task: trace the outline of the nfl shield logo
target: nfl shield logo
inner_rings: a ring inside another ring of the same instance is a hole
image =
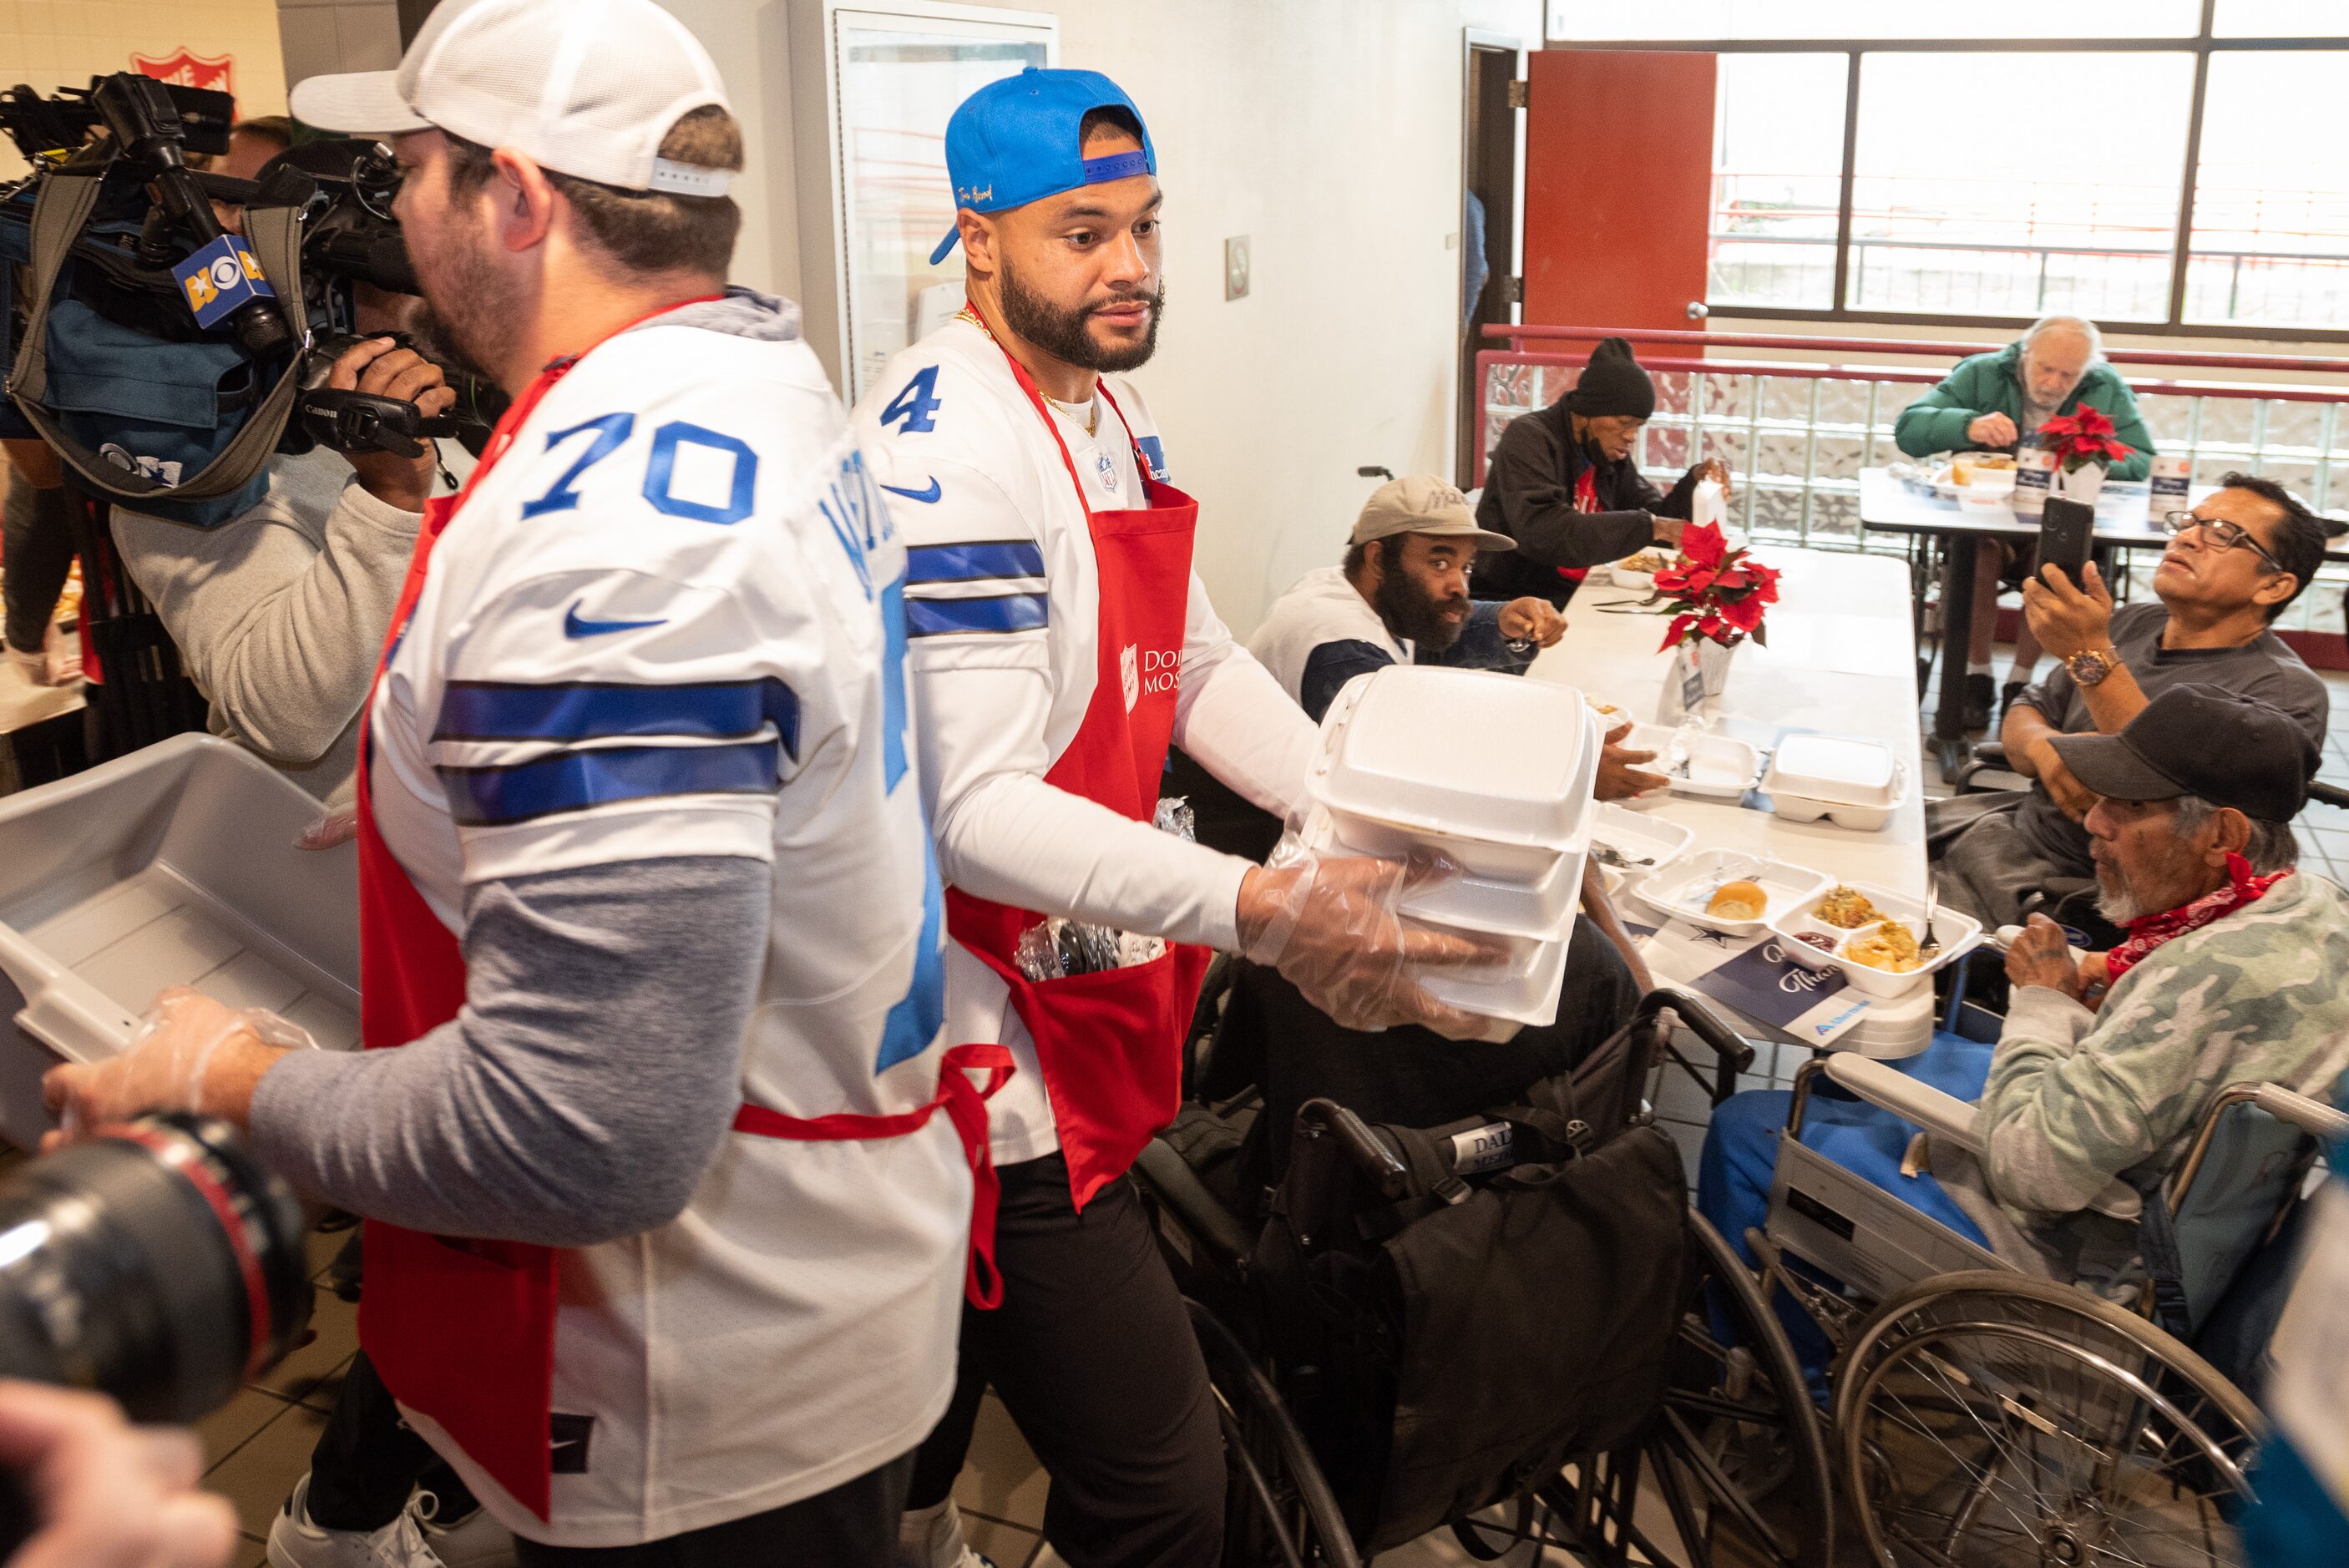
[[[233,56],[212,57],[196,56],[184,46],[168,57],[153,57],[133,53],[130,57],[133,67],[140,73],[174,85],[233,94]]]
[[[1133,712],[1141,695],[1139,676],[1137,645],[1129,644],[1123,649],[1121,656],[1121,673],[1123,701],[1126,711]]]
[[[1097,469],[1106,488],[1112,491],[1118,488],[1118,475],[1114,459],[1106,452],[1097,452],[1095,461]]]

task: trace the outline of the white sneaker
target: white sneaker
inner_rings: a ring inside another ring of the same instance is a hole
[[[427,1544],[413,1501],[388,1524],[374,1532],[328,1530],[314,1523],[307,1513],[306,1499],[309,1476],[305,1473],[274,1520],[268,1538],[266,1554],[271,1568],[446,1568],[442,1559]]]
[[[894,1568],[997,1568],[993,1562],[969,1547],[964,1538],[958,1511],[951,1498],[924,1510],[909,1510],[901,1515],[899,1541]]]
[[[470,1513],[444,1522],[439,1519],[439,1499],[429,1491],[419,1490],[411,1500],[408,1509],[420,1522],[424,1539],[432,1554],[448,1568],[513,1568],[516,1560],[512,1535],[478,1503]]]

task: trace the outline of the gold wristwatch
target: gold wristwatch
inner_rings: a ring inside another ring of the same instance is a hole
[[[2102,682],[2120,665],[2116,651],[2107,648],[2099,650],[2087,650],[2068,657],[2063,662],[2077,686],[2083,688],[2091,687]]]

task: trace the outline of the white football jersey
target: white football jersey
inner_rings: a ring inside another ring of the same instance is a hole
[[[372,718],[370,792],[378,830],[433,912],[459,932],[463,888],[482,880],[664,857],[749,855],[774,864],[767,957],[742,1067],[744,1099],[794,1117],[905,1112],[930,1101],[938,1082],[942,911],[908,727],[903,641],[905,556],[817,360],[771,310],[739,298],[662,316],[599,346],[552,387],[436,542],[421,594],[384,673]],[[730,1133],[682,1216],[658,1231],[563,1254],[554,1410],[593,1418],[588,1469],[554,1476],[552,1526],[535,1520],[425,1419],[417,1422],[504,1523],[560,1546],[606,1546],[657,1539],[788,1504],[854,1478],[916,1447],[943,1411],[952,1386],[971,1178],[944,1112],[909,1137],[818,1143]]]
[[[855,429],[908,543],[908,645],[926,789],[933,797],[933,822],[948,837],[947,815],[985,809],[986,786],[996,778],[1045,775],[1075,738],[1097,686],[1099,578],[1086,513],[1146,506],[1135,447],[1163,481],[1169,477],[1157,428],[1140,393],[1123,377],[1102,377],[1107,392],[1077,416],[1051,404],[1049,428],[1015,378],[1004,353],[981,327],[958,317],[892,358],[854,413]],[[989,1103],[992,1150],[999,1164],[1038,1158],[1059,1146],[1033,1046],[1000,977],[958,944],[947,944],[947,1037],[954,1041],[1001,1041],[1012,1050],[1016,1075]],[[1216,617],[1195,573],[1191,580],[1183,646],[1133,649],[1124,673],[1136,682],[1177,682],[1185,696],[1222,659],[1246,656]],[[1182,900],[1186,879],[1228,927],[1240,865],[1171,841],[1160,882],[1165,898]],[[1133,929],[1162,932],[1137,909],[1123,913]]]

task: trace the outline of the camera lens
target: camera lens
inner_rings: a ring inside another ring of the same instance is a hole
[[[312,1304],[300,1206],[287,1188],[258,1164],[224,1123],[179,1116],[143,1118],[26,1165],[0,1184],[0,1375],[100,1390],[118,1399],[136,1420],[186,1422],[226,1403],[244,1380],[282,1357],[306,1326]]]

